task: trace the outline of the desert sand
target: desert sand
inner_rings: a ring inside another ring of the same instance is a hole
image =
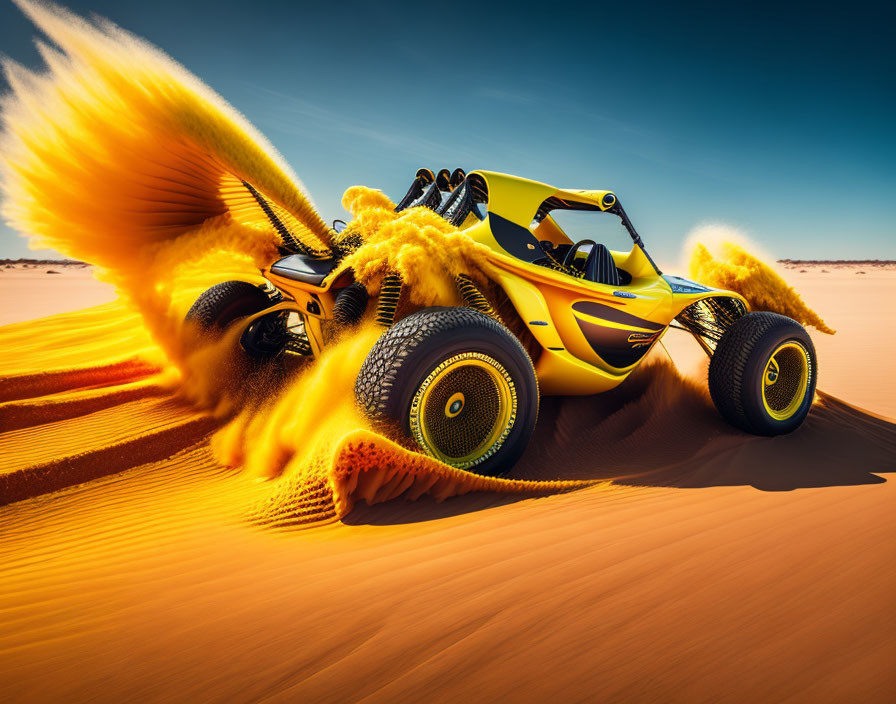
[[[112,286],[97,281],[91,267],[81,263],[64,263],[41,260],[23,262],[16,260],[0,260],[0,278],[2,289],[2,304],[0,308],[0,325],[6,325],[50,315],[74,311],[104,303],[115,299],[116,295]]]
[[[771,439],[746,436],[720,421],[704,391],[705,360],[694,341],[672,330],[663,340],[676,366],[656,347],[651,365],[602,398],[544,399],[536,436],[514,477],[532,480],[593,480],[585,489],[520,493],[492,486],[438,503],[429,496],[364,505],[362,497],[385,498],[397,492],[394,472],[366,487],[348,487],[360,501],[343,519],[273,526],[250,509],[270,493],[270,484],[216,463],[207,443],[216,422],[177,399],[150,362],[114,356],[125,338],[131,351],[152,347],[123,316],[119,330],[101,330],[104,307],[1,329],[0,470],[9,502],[0,509],[0,687],[6,701],[563,702],[625,701],[712,702],[890,702],[896,698],[895,515],[896,387],[891,301],[896,293],[896,266],[788,264],[784,274],[837,332],[833,337],[813,334],[820,360],[819,397],[805,425],[792,435]],[[9,323],[111,301],[115,295],[85,270],[55,275],[11,269],[0,272],[0,321]],[[80,333],[96,340],[96,366],[58,374]],[[25,350],[40,361],[42,374],[17,378],[14,358]]]

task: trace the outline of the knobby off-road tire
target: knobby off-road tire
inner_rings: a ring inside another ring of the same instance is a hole
[[[271,301],[267,294],[256,286],[244,281],[228,281],[216,285],[203,292],[187,313],[185,321],[196,325],[202,333],[208,336],[220,337],[233,322],[241,318],[253,315],[271,306]],[[285,315],[270,319],[261,318],[254,322],[245,330],[240,339],[241,347],[251,359],[262,362],[271,360],[282,352],[287,339]]]
[[[773,436],[791,432],[801,425],[809,412],[814,396],[818,370],[814,346],[807,332],[799,323],[785,316],[768,312],[753,312],[740,317],[723,335],[710,362],[708,380],[712,400],[722,416],[731,424],[743,430],[758,435]]]
[[[363,410],[372,418],[397,420],[406,434],[413,438],[424,452],[451,465],[480,474],[494,476],[506,473],[524,453],[537,419],[539,403],[538,386],[532,362],[520,342],[498,321],[474,309],[435,307],[419,311],[399,321],[380,337],[362,365],[355,386],[356,399]]]

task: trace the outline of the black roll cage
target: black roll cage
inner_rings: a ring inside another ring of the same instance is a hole
[[[395,208],[396,212],[415,206],[429,207],[458,228],[472,212],[480,221],[485,218],[477,206],[481,204],[488,206],[488,188],[485,179],[477,173],[466,174],[459,168],[449,178],[444,168],[437,177],[428,169],[420,169],[405,196]],[[642,239],[615,194],[614,203],[604,210],[596,204],[573,200],[566,200],[556,196],[549,197],[538,208],[534,216],[535,222],[540,222],[554,209],[606,212],[617,216],[635,244],[640,248],[658,275],[663,274],[646,249]],[[448,197],[442,202],[441,194],[447,186],[450,190]]]

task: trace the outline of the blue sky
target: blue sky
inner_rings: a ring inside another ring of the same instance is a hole
[[[814,5],[743,3],[538,4],[358,3],[159,1],[134,3],[98,0],[68,3],[74,12],[102,15],[159,46],[212,86],[264,132],[299,174],[327,219],[344,216],[339,203],[344,188],[361,182],[400,198],[418,166],[481,168],[515,173],[563,187],[615,189],[652,253],[663,263],[676,260],[685,235],[702,222],[722,222],[738,228],[779,258],[896,258],[896,51],[892,37],[896,13],[880,4]],[[8,0],[0,0],[0,51],[30,66],[40,65],[31,41],[36,31]],[[25,240],[0,228],[0,257],[29,256]]]

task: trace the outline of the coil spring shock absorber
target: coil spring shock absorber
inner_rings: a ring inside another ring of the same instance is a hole
[[[381,287],[377,309],[376,322],[380,325],[387,328],[391,326],[394,322],[400,296],[403,285],[402,277],[397,273],[393,272],[386,275],[383,280]]]
[[[354,325],[359,321],[365,312],[368,300],[368,293],[364,285],[359,282],[354,282],[340,292],[336,298],[333,308],[333,317],[336,322],[343,325]]]
[[[470,277],[464,274],[461,274],[456,277],[456,285],[461,296],[468,307],[475,309],[495,319],[500,321],[499,317],[494,309]]]

